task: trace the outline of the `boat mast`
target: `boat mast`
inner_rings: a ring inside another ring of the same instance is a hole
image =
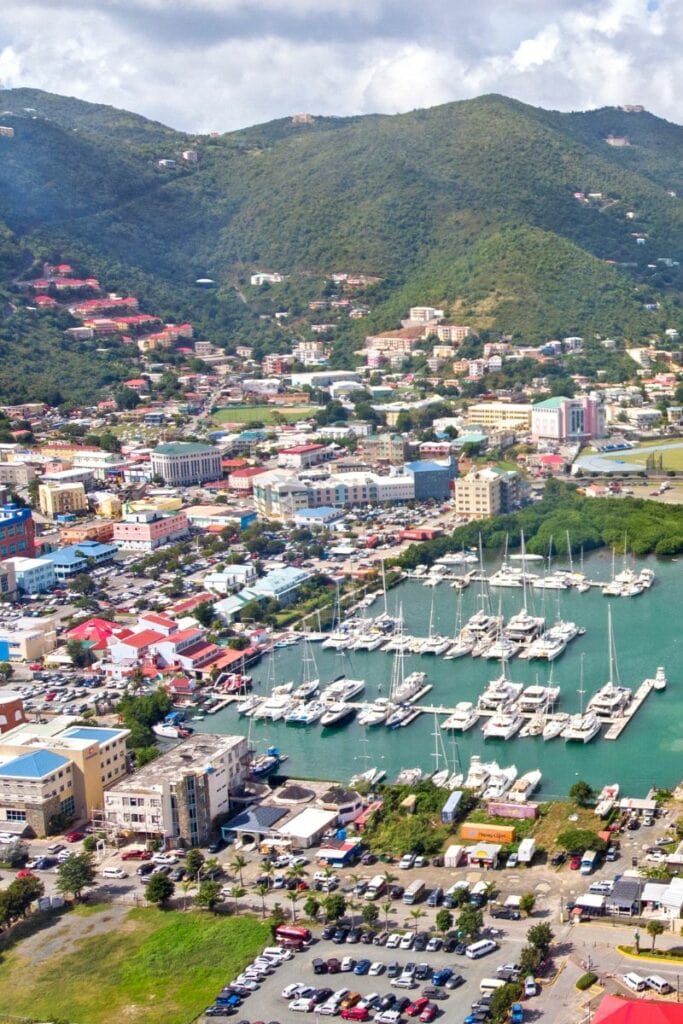
[[[585,652],[582,652],[580,659],[580,685],[578,691],[580,698],[580,717],[583,718],[584,708],[584,698],[585,694],[584,683],[584,664]]]
[[[574,573],[573,564],[572,551],[569,530],[567,530],[566,533],[569,564],[570,573]]]
[[[385,568],[385,562],[383,557],[381,560],[381,571],[382,587],[383,597],[384,615],[388,617],[387,598],[386,573]]]

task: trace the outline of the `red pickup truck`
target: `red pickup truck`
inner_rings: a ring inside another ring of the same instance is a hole
[[[128,860],[140,860],[144,861],[151,860],[152,856],[152,852],[147,850],[139,849],[131,849],[129,850],[124,850],[121,855],[121,859],[125,861]]]

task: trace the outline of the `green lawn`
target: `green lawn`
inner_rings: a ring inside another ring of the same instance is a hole
[[[270,928],[253,917],[220,917],[202,913],[133,909],[118,923],[112,914],[112,926],[98,934],[86,934],[97,914],[89,914],[77,941],[56,942],[48,957],[38,954],[36,963],[24,944],[33,940],[25,939],[0,955],[0,1021],[28,1018],[35,1020],[58,1020],[78,1024],[108,1024],[116,1020],[140,1024],[189,1024],[213,999],[222,986],[230,981],[268,940]],[[41,931],[41,943],[51,943],[50,928]],[[55,928],[66,924],[64,916]]]
[[[619,453],[617,457],[628,462],[637,462],[645,464],[647,459],[648,455],[662,456],[662,467],[665,471],[670,470],[683,471],[683,443],[674,446],[665,448],[661,448],[645,445],[640,446],[631,450]]]
[[[255,422],[261,422],[268,425],[279,421],[294,422],[311,416],[316,412],[316,407],[310,406],[302,406],[278,407],[266,405],[256,405],[254,406],[231,406],[218,409],[212,416],[212,422],[218,425],[228,422],[234,422],[246,425]]]

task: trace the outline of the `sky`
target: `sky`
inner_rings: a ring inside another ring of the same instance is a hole
[[[681,121],[680,55],[683,51],[682,0],[180,0],[3,0],[0,21],[0,87],[31,87],[125,108],[188,131],[226,131],[302,111],[334,115],[400,112],[493,92],[502,93],[539,106],[567,111],[636,102],[668,120]]]

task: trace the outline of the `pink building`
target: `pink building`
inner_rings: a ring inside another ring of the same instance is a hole
[[[122,521],[114,524],[113,542],[125,550],[151,551],[159,547],[183,538],[189,535],[189,527],[186,514],[182,512],[166,515],[153,511],[130,513]]]
[[[603,436],[605,431],[603,406],[598,399],[588,396],[583,396],[571,399],[563,396],[556,396],[534,405],[532,409],[532,438],[534,443],[545,442],[565,443],[578,442]]]

